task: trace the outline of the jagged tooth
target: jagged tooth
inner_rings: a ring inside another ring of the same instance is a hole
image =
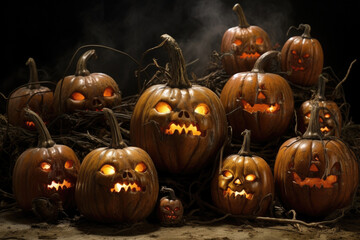
[[[182,130],[180,134],[183,135],[187,134],[186,133],[185,128],[182,128]]]
[[[180,135],[179,131],[177,130],[179,129],[175,129],[173,134],[176,134]]]
[[[191,125],[193,125],[191,123],[187,122],[185,124],[186,129],[187,128]]]
[[[194,135],[192,130],[189,130],[188,133],[188,135]]]

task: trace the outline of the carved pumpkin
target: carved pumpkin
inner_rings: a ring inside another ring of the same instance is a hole
[[[184,174],[193,173],[202,169],[221,146],[227,133],[227,123],[224,109],[219,99],[215,93],[206,87],[191,84],[187,77],[184,59],[181,50],[175,41],[171,36],[165,34],[161,36],[165,41],[165,46],[168,48],[170,56],[170,70],[168,84],[160,84],[152,86],[145,90],[139,98],[132,115],[130,127],[130,135],[132,143],[137,146],[146,150],[153,160],[158,170],[174,173],[180,173]]]
[[[226,212],[236,215],[264,215],[267,211],[274,197],[274,189],[273,176],[270,168],[264,159],[261,158],[250,152],[250,131],[245,129],[244,134],[245,134],[243,144],[241,150],[236,154],[228,156],[223,162],[219,172],[213,179],[211,187],[211,192],[213,201],[216,206]]]
[[[30,130],[36,130],[35,123],[25,116],[24,108],[30,108],[40,116],[43,120],[46,123],[50,121],[52,116],[53,91],[47,87],[41,86],[38,80],[38,74],[35,62],[33,58],[29,58],[25,65],[29,65],[30,73],[30,77],[27,86],[19,88],[12,93],[9,98],[7,106],[7,111],[8,121],[11,125],[21,127]]]
[[[81,166],[76,187],[75,196],[78,208],[81,213],[87,217],[94,220],[104,222],[135,222],[145,219],[151,212],[155,206],[157,200],[159,188],[158,181],[157,172],[153,163],[149,155],[142,149],[135,147],[127,147],[122,138],[118,124],[114,114],[109,108],[103,108],[103,111],[110,125],[112,138],[111,146],[96,149],[90,152],[84,159]]]
[[[74,192],[80,163],[76,155],[72,149],[64,145],[55,144],[50,135],[45,125],[39,116],[34,112],[28,109],[25,109],[28,118],[33,121],[39,133],[38,147],[28,149],[19,156],[13,170],[13,190],[15,198],[21,208],[25,210],[30,210],[32,206],[32,200],[43,197],[50,199],[56,192],[63,205],[63,209],[69,209],[75,207]]]
[[[311,110],[315,100],[320,107],[319,114],[319,119],[320,129],[324,136],[333,136],[340,137],[342,120],[341,112],[337,105],[334,101],[327,100],[325,96],[325,86],[326,80],[324,77],[320,77],[318,89],[316,94],[313,99],[303,102],[300,107],[297,114],[298,118],[298,124],[300,132],[304,133],[306,130],[310,120]]]
[[[319,105],[313,105],[311,112],[310,122],[306,131],[302,137],[292,138],[283,143],[279,150],[276,158],[274,170],[275,186],[281,200],[289,209],[293,209],[299,214],[317,217],[323,217],[333,212],[334,210],[346,207],[352,203],[353,197],[357,189],[359,178],[359,172],[356,157],[343,141],[335,137],[327,137],[322,135],[319,124]]]
[[[228,74],[232,75],[238,72],[250,71],[253,67],[257,59],[264,53],[271,50],[271,45],[270,40],[267,33],[261,28],[257,26],[250,26],[246,19],[242,9],[239,4],[235,4],[233,8],[239,18],[239,25],[231,28],[226,31],[223,36],[221,46],[221,52],[224,54],[222,60],[223,66],[225,70]]]
[[[279,54],[275,51],[269,51],[261,56],[256,62],[252,71],[248,72],[238,73],[232,76],[225,85],[221,93],[220,98],[227,114],[229,124],[231,125],[235,137],[240,138],[242,133],[246,129],[251,130],[253,140],[258,142],[270,140],[281,135],[287,128],[293,115],[294,101],[292,91],[289,85],[284,78],[276,74],[268,73],[264,73],[264,66],[268,59],[273,58]]]
[[[168,192],[169,196],[162,197],[159,204],[158,211],[158,217],[160,221],[163,226],[175,226],[181,224],[183,221],[183,213],[184,211],[183,206],[181,200],[177,198],[173,189],[165,187],[162,187],[160,191],[163,192]]]
[[[121,95],[117,84],[113,78],[103,73],[90,73],[86,66],[88,60],[95,55],[95,50],[89,50],[82,55],[78,61],[77,64],[75,75],[68,76],[58,82],[54,95],[54,104],[55,110],[59,113],[71,113],[80,110],[100,111],[105,107],[111,108],[121,103]]]
[[[288,72],[289,74],[287,78],[290,81],[296,84],[304,86],[310,86],[316,84],[323,67],[323,51],[321,45],[317,39],[311,37],[310,33],[311,27],[307,24],[300,24],[299,27],[300,29],[304,29],[304,33],[300,36],[294,36],[287,40],[283,47],[281,51],[281,62],[282,70]]]

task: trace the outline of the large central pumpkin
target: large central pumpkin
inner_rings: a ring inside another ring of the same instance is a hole
[[[192,85],[188,79],[186,72],[185,63],[181,50],[173,38],[165,34],[162,37],[170,55],[170,70],[167,84],[160,84],[152,86],[143,92],[137,103],[134,110],[131,121],[131,140],[133,144],[147,151],[153,160],[158,170],[174,173],[192,173],[201,169],[217,151],[222,144],[227,132],[227,123],[224,109],[217,95],[211,90],[203,86],[196,85]]]

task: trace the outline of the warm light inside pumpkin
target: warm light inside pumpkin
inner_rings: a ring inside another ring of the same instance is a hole
[[[170,113],[172,110],[171,106],[168,103],[164,102],[158,102],[156,106],[155,107],[156,111],[160,113]]]
[[[205,104],[201,103],[195,108],[195,112],[202,115],[207,115],[210,111],[209,107]]]
[[[202,134],[201,131],[199,131],[196,125],[191,124],[188,126],[187,126],[184,124],[179,124],[171,123],[168,128],[168,129],[165,130],[165,134],[173,135],[173,134],[177,132],[179,134],[189,134],[197,136],[199,136]]]
[[[135,171],[138,172],[142,173],[146,171],[147,170],[147,166],[142,162],[140,163],[138,163],[135,168]]]
[[[258,99],[265,99],[266,98],[264,94],[260,91],[258,94]]]
[[[65,162],[64,166],[66,169],[70,169],[73,168],[74,162],[71,160],[69,160]]]
[[[321,127],[320,129],[322,133],[326,133],[330,132],[330,130],[326,125],[325,127]]]
[[[314,172],[318,172],[319,170],[315,164],[311,164],[310,169],[310,171]]]
[[[26,121],[25,123],[27,127],[35,127],[35,123],[31,121]]]
[[[115,184],[113,188],[110,189],[111,192],[120,192],[123,188],[125,192],[130,190],[134,192],[136,192],[141,191],[141,187],[135,182],[131,183],[123,183],[119,182]]]
[[[259,104],[257,103],[252,106],[249,103],[242,99],[241,101],[243,105],[243,110],[248,112],[251,113],[257,112],[274,113],[280,110],[280,106],[278,103],[272,104],[274,105],[264,104]]]
[[[251,58],[256,59],[260,57],[260,54],[256,52],[254,53],[249,53],[243,52],[240,56],[241,59]]]
[[[327,113],[323,116],[326,118],[330,118],[332,116],[328,113]]]
[[[333,184],[337,182],[337,176],[335,175],[331,175],[327,176],[325,180],[324,179],[316,178],[312,178],[306,177],[303,181],[297,173],[293,172],[294,183],[297,184],[302,187],[303,186],[308,185],[306,186],[319,188],[323,187],[324,188],[333,188]]]
[[[103,95],[105,97],[109,97],[113,96],[114,92],[114,90],[110,87],[108,87],[104,90]]]
[[[234,191],[228,187],[226,191],[225,189],[223,192],[224,197],[229,196],[229,197],[231,196],[235,198],[238,196],[245,197],[247,199],[252,200],[253,198],[253,194],[249,193],[246,192],[244,188],[242,191],[238,192],[239,191]]]
[[[114,166],[107,164],[106,164],[102,166],[100,170],[101,173],[105,175],[111,175],[115,174],[116,171],[115,170]]]
[[[242,43],[243,42],[239,39],[236,39],[234,42],[235,45],[240,46]]]
[[[72,99],[76,101],[80,101],[85,99],[85,97],[82,93],[78,92],[73,92],[71,96],[71,100]]]
[[[230,171],[226,170],[222,172],[222,175],[227,178],[229,178],[233,177],[233,175]]]
[[[47,162],[41,162],[40,167],[42,170],[47,172],[51,171],[51,164]]]
[[[257,177],[253,174],[250,174],[245,177],[246,180],[251,182],[255,180],[256,178]]]
[[[256,39],[256,43],[257,45],[261,45],[263,42],[263,38],[260,37]]]
[[[304,55],[303,58],[308,58],[310,55],[308,53]]]
[[[53,181],[52,181],[50,185],[47,185],[48,190],[49,189],[53,189],[55,188],[57,192],[60,189],[65,190],[63,189],[69,188],[73,186],[71,182],[68,182],[68,181],[64,179],[62,183],[57,182]]]

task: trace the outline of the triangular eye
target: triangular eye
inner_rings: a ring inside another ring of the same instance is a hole
[[[319,170],[317,166],[313,163],[312,165],[311,163],[310,170],[312,172],[318,172]]]
[[[264,99],[267,97],[260,91],[258,94],[258,99]]]
[[[103,94],[104,97],[110,97],[114,95],[114,91],[111,87],[107,87],[104,91]]]

